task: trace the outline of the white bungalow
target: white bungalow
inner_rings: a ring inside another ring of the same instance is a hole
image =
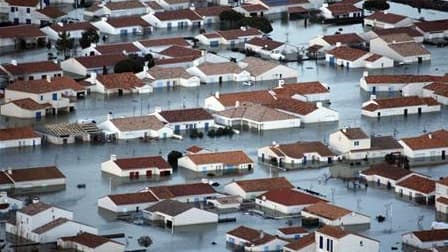
[[[153,205],[159,201],[159,200],[153,193],[149,192],[137,192],[133,193],[129,193],[109,195],[105,196],[101,198],[97,201],[98,208],[106,210],[113,213],[119,214],[131,212],[135,211],[136,212],[140,211],[148,207]]]
[[[294,83],[283,84],[280,80],[279,85],[272,90],[276,95],[281,96],[287,96],[294,99],[306,102],[330,101],[330,94],[328,85],[317,81]]]
[[[424,36],[425,40],[429,40],[448,37],[448,19],[444,19],[442,20],[427,21],[417,22],[415,23],[416,29],[424,34]]]
[[[123,252],[125,249],[125,245],[108,238],[86,232],[81,233],[74,236],[67,236],[58,238],[57,243],[58,248],[65,249],[76,249],[80,251],[89,251],[93,252],[108,251]]]
[[[168,176],[172,174],[172,169],[170,165],[160,156],[151,156],[128,158],[119,158],[115,155],[111,155],[110,160],[106,161],[101,164],[101,170],[106,173],[121,177],[138,178],[140,175],[148,177],[152,177],[153,175],[160,176]]]
[[[208,172],[212,171],[233,170],[252,170],[254,166],[254,162],[242,151],[226,151],[222,152],[198,153],[197,154],[187,155],[178,159],[178,166],[191,170],[195,172]]]
[[[390,188],[394,188],[396,183],[414,174],[412,171],[397,166],[384,163],[379,164],[371,165],[369,169],[364,170],[360,173],[360,177],[364,179],[365,181],[369,182],[374,183],[379,186],[381,185]]]
[[[264,38],[255,37],[244,44],[245,49],[252,51],[261,55],[262,56],[277,60],[285,59],[285,54],[288,54],[297,52],[297,48],[278,41],[273,40]]]
[[[406,116],[412,114],[416,114],[421,115],[422,113],[439,112],[441,109],[441,104],[432,98],[428,97],[421,98],[417,96],[408,96],[392,98],[388,98],[378,99],[373,95],[370,101],[364,102],[362,105],[362,115],[369,117],[378,118],[386,116],[395,116],[402,115]]]
[[[354,33],[341,33],[343,34],[326,35],[317,37],[309,41],[309,46],[312,46],[317,45],[322,46],[323,49],[326,50],[330,49],[338,45],[343,46],[359,46],[364,44],[365,42],[364,41],[358,34]]]
[[[301,212],[302,218],[309,218],[318,219],[320,223],[325,225],[347,227],[347,226],[362,225],[370,225],[370,217],[360,213],[356,212],[334,205],[324,202],[320,202],[304,208]]]
[[[13,24],[28,24],[35,23],[34,21],[33,23],[34,16],[36,11],[43,7],[39,2],[35,0],[31,1],[8,0],[4,1],[9,5],[6,7],[2,7],[9,9],[8,18],[9,22]]]
[[[159,222],[163,223],[166,227],[170,228],[182,226],[205,224],[218,223],[218,216],[216,213],[194,207],[192,205],[174,200],[167,199],[159,202],[143,210],[143,216],[144,218],[154,222]]]
[[[63,76],[63,72],[60,66],[56,63],[52,61],[45,61],[27,62],[19,63],[15,60],[11,60],[11,63],[5,63],[0,65],[1,75],[5,75],[4,79],[5,78],[11,83],[17,80],[32,80],[45,79],[59,77]]]
[[[139,16],[125,16],[127,17],[108,18],[110,19],[102,18],[101,20],[91,23],[102,33],[113,35],[118,35],[125,36],[129,34],[136,35],[141,35],[152,32],[151,25]]]
[[[428,204],[434,203],[435,195],[435,181],[430,178],[424,176],[416,173],[408,177],[407,177],[395,184],[395,192],[401,197],[405,197],[410,200],[414,200],[419,203]]]
[[[8,128],[0,129],[0,149],[6,148],[19,147],[32,146],[36,146],[41,144],[41,137],[35,133],[31,127],[19,127],[15,128]]]
[[[86,76],[91,73],[94,72],[98,74],[103,74],[106,69],[106,73],[113,73],[114,66],[119,62],[128,58],[127,56],[122,54],[122,52],[118,52],[114,54],[97,55],[93,56],[85,56],[73,58],[73,57],[61,62],[61,67],[64,71],[69,72],[76,75],[82,76]]]
[[[440,103],[444,105],[448,105],[448,83],[436,82],[434,82],[430,84],[423,87],[423,96],[426,97],[431,97]]]
[[[214,118],[209,112],[202,108],[189,108],[191,109],[168,110],[162,111],[160,110],[155,112],[154,115],[156,117],[167,125],[167,127],[173,130],[177,134],[181,131],[195,129],[203,129],[207,132],[209,128],[214,128]]]
[[[205,203],[209,199],[217,198],[223,196],[223,194],[216,192],[214,188],[208,183],[191,183],[189,184],[181,184],[161,186],[150,187],[146,187],[140,192],[151,192],[156,198],[160,200],[165,199],[170,199],[175,200],[186,203]]]
[[[404,155],[411,159],[418,160],[423,160],[427,158],[439,158],[442,160],[446,160],[446,156],[448,152],[448,131],[444,129],[439,130],[435,131],[418,136],[414,137],[402,138],[399,142],[403,147],[403,151]]]
[[[321,13],[324,18],[329,20],[334,19],[339,19],[358,18],[362,17],[363,13],[363,10],[350,3],[336,3],[332,4],[324,3],[320,9]]]
[[[82,33],[90,29],[96,30],[95,26],[88,22],[67,23],[65,24],[60,22],[55,24],[41,28],[41,31],[47,35],[50,40],[54,40],[55,41],[59,38],[59,34],[65,32],[70,34],[70,38],[78,39],[82,37]]]
[[[207,62],[200,65],[191,67],[187,69],[187,72],[191,74],[200,78],[201,82],[206,83],[213,83],[234,82],[238,82],[249,81],[251,76],[248,71],[240,68],[237,64],[232,62],[218,63],[211,63]]]
[[[149,85],[147,85],[141,80],[132,72],[117,73],[113,73],[105,75],[98,75],[94,72],[92,72],[89,79],[84,80],[92,84],[88,88],[93,92],[109,95],[112,94],[117,94],[120,96],[124,94],[137,93],[141,94],[146,93],[151,93],[153,88]]]
[[[381,55],[375,54],[370,53],[366,51],[354,48],[344,46],[340,46],[328,51],[327,50],[325,57],[327,62],[331,63],[329,64],[350,68],[363,68],[361,67],[370,68],[382,68],[393,67],[394,63],[392,59]]]
[[[198,14],[194,11],[190,9],[185,9],[183,10],[177,10],[161,12],[151,13],[143,16],[142,18],[153,26],[157,28],[164,28],[169,29],[177,27],[179,28],[188,27],[201,27],[203,23],[203,18]]]
[[[98,127],[106,132],[107,135],[114,135],[118,139],[125,139],[148,138],[158,138],[162,139],[169,138],[173,136],[173,131],[171,128],[167,127],[165,123],[161,121],[154,115],[132,117],[122,118],[111,118],[109,115],[107,120],[99,124]]]
[[[361,235],[354,233],[349,232],[340,227],[335,227],[327,225],[315,231],[315,246],[313,251],[329,251],[340,252],[338,251],[351,252],[363,251],[376,252],[380,252],[380,242],[371,238]]]
[[[269,105],[279,111],[281,111],[300,118],[302,123],[312,123],[333,122],[339,120],[339,113],[322,105],[322,102],[313,103],[309,102],[304,102],[296,99],[290,98],[282,98],[278,97],[273,103]]]
[[[284,65],[267,60],[262,59],[254,57],[246,57],[243,61],[239,62],[240,67],[251,74],[251,81],[259,82],[264,81],[281,80],[289,82],[297,82],[298,78],[298,73],[296,69],[290,68]]]
[[[262,252],[263,251],[280,251],[284,245],[286,245],[288,242],[273,235],[266,233],[263,231],[257,230],[244,226],[240,226],[226,233],[226,243],[230,246],[236,249],[244,249],[244,251]]]
[[[224,186],[224,192],[230,195],[234,195],[239,196],[246,200],[250,200],[255,198],[260,195],[268,191],[280,189],[290,189],[295,187],[284,177],[275,177],[273,178],[268,178],[245,180],[239,180],[228,184]]]
[[[364,18],[364,24],[368,26],[380,28],[385,29],[401,27],[407,27],[413,25],[413,20],[409,17],[393,13],[390,13],[386,11],[377,11],[375,12],[369,16]]]
[[[402,243],[411,247],[415,249],[429,249],[434,248],[440,246],[445,246],[448,242],[448,229],[434,229],[430,230],[413,231],[406,233],[402,234]]]
[[[66,178],[58,168],[54,166],[50,166],[48,167],[38,167],[15,169],[9,168],[4,171],[0,172],[0,175],[4,180],[9,182],[6,185],[8,186],[3,189],[18,189],[41,188],[45,186],[48,187],[64,187],[66,182]]]

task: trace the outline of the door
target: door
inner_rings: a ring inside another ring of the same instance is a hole
[[[36,112],[36,118],[37,120],[41,119],[41,112]]]
[[[148,177],[152,177],[152,170],[147,170],[146,173],[147,178]]]
[[[444,149],[441,154],[442,161],[443,160],[447,159],[446,158],[446,152]]]
[[[423,61],[422,57],[418,57],[418,64],[421,64]]]
[[[177,135],[180,131],[180,125],[175,125],[175,127],[174,131]]]
[[[375,94],[376,92],[376,87],[374,85],[372,88],[372,93]]]
[[[205,131],[208,131],[209,125],[209,123],[205,123],[205,126],[204,127]]]
[[[118,96],[122,96],[123,94],[123,90],[122,89],[118,89]]]
[[[53,101],[57,100],[57,93],[53,93],[52,96],[52,100],[55,100]]]
[[[328,164],[331,164],[332,162],[332,157],[328,157]]]
[[[252,164],[249,164],[248,166],[248,170],[252,170]]]
[[[422,113],[422,108],[419,107],[418,110],[418,115],[421,115]]]
[[[222,84],[223,79],[222,76],[219,76],[219,81],[218,79],[219,84]]]
[[[331,56],[329,60],[329,62],[332,66],[335,62],[335,57],[333,56]]]
[[[408,109],[404,109],[404,116],[407,116],[408,114]]]

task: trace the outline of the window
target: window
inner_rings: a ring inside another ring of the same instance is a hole
[[[30,8],[26,8],[26,13],[30,13]]]
[[[354,141],[354,146],[359,146],[359,141]]]
[[[319,238],[319,248],[322,249],[323,249],[323,238],[321,235]]]
[[[360,246],[363,247],[363,241],[360,241]]]
[[[26,19],[26,24],[31,24],[31,19]]]
[[[10,10],[13,14],[15,12],[15,8],[13,7],[11,7]]]
[[[42,79],[46,79],[47,76],[46,75],[42,75],[41,78]]]
[[[330,251],[330,239],[327,239],[326,247],[327,251]]]
[[[43,100],[43,96],[41,94],[40,98],[41,102]]]

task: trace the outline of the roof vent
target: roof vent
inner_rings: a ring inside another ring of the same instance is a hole
[[[36,204],[40,202],[40,198],[38,196],[34,196],[36,197],[33,197],[32,202],[32,204]]]
[[[116,161],[117,159],[117,158],[116,154],[111,154],[110,160],[111,158],[112,161]]]
[[[343,128],[342,131],[342,132],[346,133],[347,132],[347,128]]]
[[[341,47],[342,43],[341,45],[341,42],[336,42],[336,47]]]
[[[218,91],[215,92],[215,96],[218,100],[220,97],[220,92]]]
[[[430,139],[432,139],[432,134],[430,132],[428,135],[429,140]]]
[[[17,66],[18,62],[17,64],[17,60],[11,60],[11,64],[15,66]]]
[[[8,167],[7,172],[9,175],[12,175],[13,171],[12,168]]]

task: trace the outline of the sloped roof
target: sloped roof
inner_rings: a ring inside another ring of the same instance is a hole
[[[379,21],[385,23],[391,24],[395,24],[407,18],[409,18],[408,17],[392,13],[381,11],[377,11],[364,19],[366,19]]]
[[[5,70],[14,75],[19,75],[35,73],[54,72],[62,71],[62,70],[58,64],[53,62],[54,61],[39,61],[35,62],[27,62],[15,64],[15,65],[7,63],[1,65]]]
[[[263,178],[259,179],[243,180],[235,181],[236,184],[240,187],[246,192],[258,192],[274,190],[279,189],[289,189],[295,187],[284,177],[276,177],[272,178]]]
[[[115,118],[111,119],[111,122],[121,131],[131,131],[148,129],[157,130],[162,129],[166,125],[155,116],[153,115],[148,115],[149,116],[126,117],[128,118]]]
[[[146,211],[153,212],[159,212],[165,214],[169,216],[176,216],[189,210],[193,208],[195,208],[194,207],[186,203],[181,202],[174,200],[166,199],[168,200],[163,200],[145,209]]]
[[[448,147],[448,131],[444,129],[441,129],[436,131],[418,136],[415,137],[403,138],[400,140],[402,141],[413,150],[429,149],[438,148],[443,148]]]
[[[97,80],[102,84],[103,84],[106,89],[114,89],[118,88],[127,89],[132,89],[137,87],[141,87],[145,85],[145,83],[137,77],[134,73],[130,72],[125,72],[121,73],[115,73],[103,75],[99,75],[97,76]]]
[[[109,198],[117,205],[126,205],[144,203],[151,202],[155,202],[159,200],[150,192],[137,192],[135,193],[130,193],[120,194],[108,195]]]
[[[86,89],[73,79],[68,77],[63,76],[61,77],[54,77],[50,82],[44,79],[23,81],[17,81],[7,87],[7,90],[17,91],[30,93],[39,94],[57,91],[69,89],[76,91],[80,91]]]
[[[325,202],[325,200],[304,192],[293,189],[278,189],[276,190],[270,190],[259,196],[257,198],[264,200],[264,199],[283,205],[288,206],[307,205],[314,204],[320,202]]]
[[[31,25],[16,25],[12,26],[0,27],[0,38],[25,38],[42,37],[46,37],[47,35],[40,30],[39,26],[29,24]]]
[[[320,202],[304,208],[303,211],[331,220],[336,220],[345,216],[352,213],[352,211],[341,207],[324,202]]]
[[[399,167],[389,164],[385,163],[381,163],[381,164],[372,165],[367,169],[362,171],[361,174],[366,175],[377,175],[382,177],[391,179],[396,180],[398,180],[412,173],[410,170]]]
[[[202,108],[188,108],[190,109],[168,110],[167,110],[159,112],[159,113],[164,119],[170,123],[181,122],[199,121],[206,120],[211,120],[214,118],[213,117],[209,112]]]
[[[123,244],[117,242],[105,237],[85,232],[83,232],[75,236],[65,237],[61,237],[60,239],[64,241],[68,241],[83,245],[84,246],[91,248],[96,248],[108,242],[111,242],[123,245]]]
[[[198,153],[187,156],[191,161],[197,165],[210,164],[218,163],[222,163],[225,165],[238,165],[242,164],[253,163],[253,162],[247,155],[247,154],[242,151],[224,151],[222,152],[216,152]]]
[[[271,146],[270,148],[280,152],[281,153],[289,157],[296,158],[301,158],[303,157],[305,153],[309,153],[316,152],[323,157],[330,156],[334,156],[335,154],[326,146],[323,143],[316,141],[312,142],[299,142],[287,144],[280,144],[275,146]]]
[[[171,11],[157,12],[153,14],[156,18],[162,21],[174,20],[178,20],[185,19],[193,21],[202,20],[202,17],[200,16],[195,12],[189,9],[184,9],[186,10],[175,10]]]
[[[368,54],[370,52],[359,49],[345,46],[339,46],[341,47],[336,47],[328,51],[327,53],[332,55],[338,58],[350,61],[354,61]]]
[[[193,183],[189,184],[182,184],[162,186],[150,187],[149,189],[157,198],[162,199],[170,199],[170,198],[194,195],[215,194],[216,192],[210,184],[206,183]]]
[[[321,38],[331,45],[336,45],[336,43],[340,42],[341,44],[346,45],[358,44],[363,42],[363,40],[360,36],[355,33],[345,33],[343,34],[326,35]]]
[[[261,105],[261,104],[244,103],[236,107],[228,109],[224,111],[219,112],[215,113],[224,117],[235,119],[245,119],[254,121],[259,122],[267,122],[281,120],[286,120],[296,118],[298,118],[283,112],[279,111],[272,108]]]
[[[34,138],[38,138],[39,136],[34,131],[32,127],[18,127],[16,128],[6,128],[0,129],[0,141],[5,141],[19,139]]]
[[[370,103],[362,108],[364,110],[371,111],[375,111],[381,109],[387,109],[403,107],[414,106],[418,106],[425,105],[432,106],[441,105],[436,100],[430,97],[423,97],[423,98],[416,96],[407,96],[405,97],[386,98],[380,99],[376,99],[374,100]]]
[[[123,170],[136,169],[155,167],[159,169],[171,168],[171,166],[160,156],[146,156],[144,157],[122,158],[118,159],[114,161],[117,165],[119,167]]]
[[[407,188],[423,193],[431,193],[435,191],[435,181],[429,178],[417,175],[411,175],[411,176],[403,180],[396,184],[396,186],[399,186]]]

